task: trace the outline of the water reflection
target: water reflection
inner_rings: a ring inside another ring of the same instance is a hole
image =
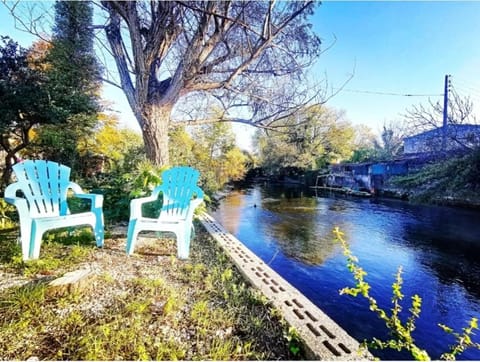
[[[244,193],[238,190],[229,194],[228,201],[228,207],[221,208],[225,216],[224,221],[224,226],[230,233],[235,234],[238,232],[239,225],[241,214],[242,208],[244,204]]]
[[[450,233],[448,224],[443,223],[438,223],[434,229],[443,233],[440,235],[431,235],[432,229],[429,234],[423,227],[417,225],[407,229],[405,234],[410,246],[421,250],[428,258],[423,257],[417,261],[431,270],[442,283],[449,285],[461,284],[469,293],[475,299],[480,300],[479,258],[480,252],[480,237],[474,242],[472,237],[476,230],[475,228],[469,233],[462,232],[456,237]]]
[[[327,225],[316,222],[316,217],[318,213],[316,200],[310,198],[303,198],[293,199],[290,192],[290,197],[286,197],[286,193],[279,199],[270,199],[262,200],[261,207],[273,213],[281,214],[281,218],[274,220],[270,219],[266,224],[267,232],[276,240],[284,255],[309,265],[315,265],[322,264],[332,253],[334,249],[334,245],[331,235],[331,230]]]
[[[367,279],[372,286],[379,304],[386,309],[390,309],[391,285],[398,266],[402,264],[404,271],[404,291],[407,310],[410,297],[416,292],[423,297],[422,315],[418,323],[414,336],[419,345],[427,349],[432,358],[437,358],[454,341],[438,327],[436,323],[444,323],[461,331],[469,317],[480,316],[480,231],[478,224],[480,213],[466,210],[411,205],[404,202],[350,198],[319,194],[307,190],[293,188],[283,189],[256,187],[248,190],[234,193],[221,202],[219,209],[212,214],[229,231],[328,314],[359,341],[373,336],[387,338],[387,333],[381,321],[376,320],[363,300],[338,295],[338,290],[352,284],[352,277],[346,269],[346,261],[339,248],[333,241],[332,229],[337,225],[341,228],[364,269],[368,271]],[[404,359],[410,356],[387,351],[377,353],[381,359]],[[469,350],[458,358],[480,360],[480,351]]]

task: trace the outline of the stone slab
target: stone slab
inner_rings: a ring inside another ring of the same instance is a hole
[[[200,221],[206,229],[232,259],[240,271],[251,284],[263,292],[275,307],[281,311],[288,324],[297,330],[307,349],[307,358],[314,360],[373,360],[374,358],[368,351],[362,348],[359,343],[299,291],[266,264],[231,234],[226,231],[219,223],[205,212],[200,216]]]
[[[90,287],[92,283],[92,279],[95,275],[94,271],[90,269],[79,269],[79,270],[68,272],[61,277],[54,280],[48,283],[47,287],[47,291],[48,295],[53,296],[61,296],[77,292],[81,292],[86,290]]]

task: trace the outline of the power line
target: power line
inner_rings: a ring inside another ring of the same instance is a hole
[[[455,77],[455,81],[456,83],[460,83],[467,87],[472,89],[479,90],[480,88],[480,84],[476,83],[473,82],[473,81]]]
[[[384,92],[375,91],[361,90],[351,89],[333,88],[336,90],[351,92],[356,93],[372,94],[379,95],[397,96],[408,97],[424,97],[439,96],[443,96],[443,94],[416,94],[404,93]]]
[[[454,92],[458,95],[462,96],[464,98],[469,98],[472,100],[480,101],[480,94],[476,93],[477,94],[473,93],[463,90],[462,88],[454,87]]]
[[[458,83],[459,83],[469,88],[476,89],[480,89],[480,86],[471,82],[468,82],[462,79],[455,79],[455,82]]]
[[[480,92],[473,92],[462,87],[457,85],[455,88],[458,93],[459,91],[462,95],[466,96],[479,98],[480,96]]]
[[[478,94],[480,94],[480,90],[479,88],[475,88],[467,86],[461,83],[460,83],[459,87],[465,91],[466,92],[472,92]],[[458,88],[458,85],[457,86]]]
[[[455,89],[456,93],[460,92],[463,97],[467,97],[472,101],[479,102],[480,100],[480,90],[477,86],[477,85],[472,82],[457,78],[455,81],[457,85],[457,86],[453,88]]]
[[[451,85],[451,91],[455,96],[460,97],[467,99],[471,102],[471,106],[473,106],[478,102],[480,101],[480,96],[476,95],[468,94],[463,93],[460,89],[460,93],[458,87],[455,87],[452,83]]]
[[[454,85],[452,82],[451,86],[457,95],[458,94],[460,93],[463,97],[467,97],[471,98],[480,99],[480,92],[468,90],[463,86]]]

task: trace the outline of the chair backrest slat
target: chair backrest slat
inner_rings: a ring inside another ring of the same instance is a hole
[[[68,211],[67,200],[67,188],[69,183],[70,171],[69,167],[53,162],[41,160],[28,160],[23,162],[15,164],[13,170],[16,176],[18,182],[22,185],[21,189],[29,205],[30,213],[31,217],[46,216],[54,216],[65,215]]]
[[[167,215],[168,217],[185,218],[187,213],[189,204],[195,192],[198,187],[197,184],[199,177],[199,172],[193,168],[187,167],[175,167],[162,172],[162,182],[161,189],[163,193],[163,203],[160,217]]]

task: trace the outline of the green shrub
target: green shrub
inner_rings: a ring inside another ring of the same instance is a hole
[[[338,227],[333,230],[335,236],[335,240],[339,242],[347,259],[347,268],[352,274],[357,284],[353,287],[345,287],[340,292],[354,297],[361,296],[368,301],[370,310],[376,314],[385,324],[389,330],[392,338],[386,341],[375,338],[370,342],[364,342],[364,346],[375,349],[381,349],[390,348],[398,351],[405,350],[409,352],[415,360],[431,360],[427,351],[416,345],[415,341],[412,334],[416,327],[416,320],[420,317],[422,301],[421,297],[416,294],[412,296],[411,306],[408,310],[410,314],[405,322],[400,319],[400,313],[403,309],[402,304],[403,297],[402,290],[403,281],[402,276],[402,267],[398,268],[395,280],[392,285],[392,307],[390,313],[379,307],[375,298],[370,293],[371,287],[369,283],[364,279],[367,274],[359,264],[358,258],[352,254],[349,246],[344,238],[344,234]],[[440,359],[450,360],[454,360],[456,356],[468,348],[475,348],[480,349],[480,343],[472,341],[473,330],[478,329],[478,322],[477,318],[472,318],[468,323],[467,327],[463,328],[461,333],[455,331],[450,327],[440,324],[439,325],[444,331],[453,335],[456,340],[456,344],[450,347],[449,351],[442,354]]]
[[[480,149],[479,149],[467,155],[440,161],[426,166],[419,171],[405,176],[393,177],[388,181],[393,185],[405,189],[409,195],[409,199],[416,202],[437,203],[441,203],[446,202],[450,199],[468,199],[474,203],[480,203]]]

